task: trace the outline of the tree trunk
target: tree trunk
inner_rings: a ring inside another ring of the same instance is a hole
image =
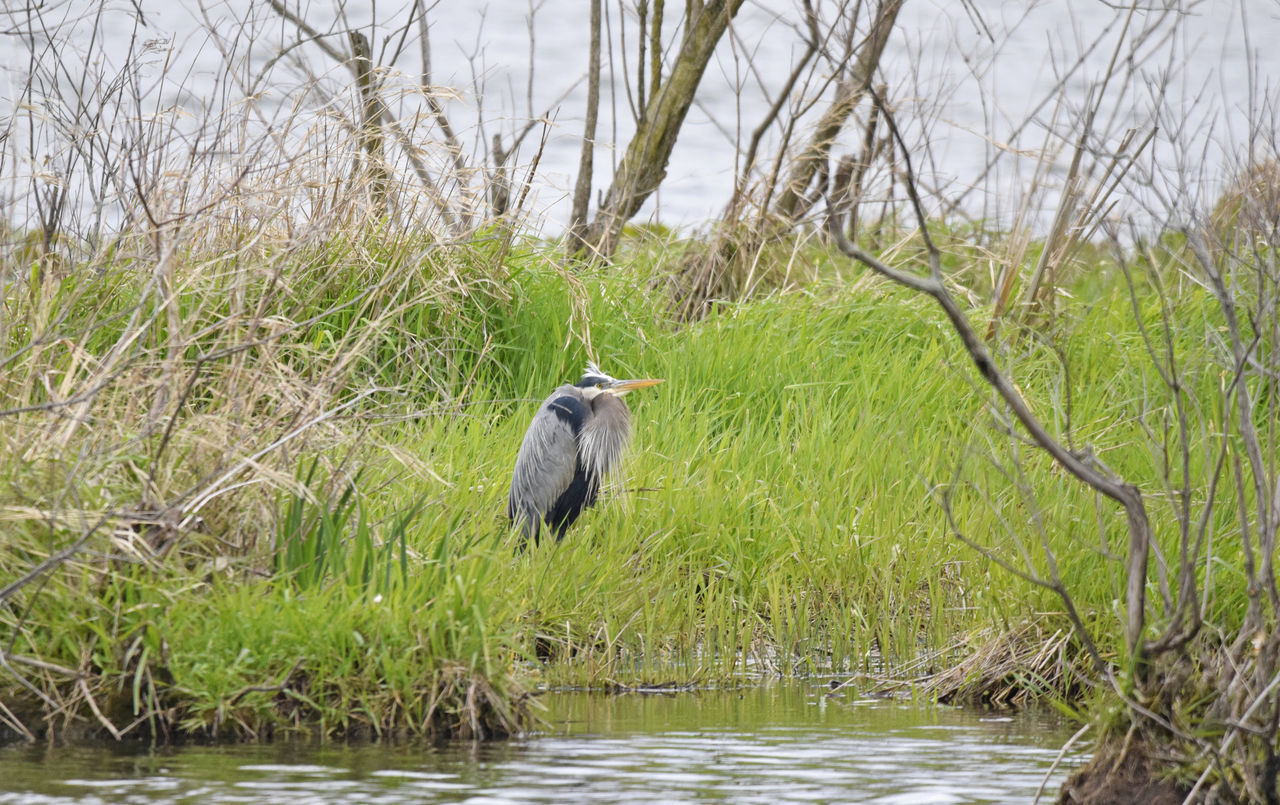
[[[651,85],[651,95],[640,124],[630,142],[602,204],[584,236],[579,255],[588,250],[606,259],[615,251],[623,226],[638,210],[665,178],[668,162],[680,129],[714,49],[745,0],[709,0],[701,4],[691,4],[685,22],[685,32],[670,75],[656,89]]]
[[[348,34],[352,50],[357,83],[362,102],[362,116],[360,132],[361,147],[365,154],[364,175],[370,183],[370,197],[379,215],[385,215],[389,179],[383,156],[384,150],[381,123],[383,115],[383,107],[378,94],[373,72],[370,46],[367,38],[360,31],[350,30]]]
[[[884,0],[878,8],[869,33],[859,49],[857,60],[846,77],[837,84],[835,100],[820,119],[812,137],[793,164],[789,175],[774,206],[775,213],[784,220],[793,221],[802,214],[805,207],[802,202],[820,167],[825,164],[834,141],[843,126],[869,88],[904,0]]]
[[[601,0],[591,0],[590,15],[590,36],[587,103],[582,146],[569,226],[568,248],[570,256],[579,252],[583,249],[582,235],[585,230],[593,176],[593,160],[599,104],[599,91],[601,67]]]

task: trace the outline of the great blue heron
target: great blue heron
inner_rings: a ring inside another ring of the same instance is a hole
[[[629,409],[620,397],[629,391],[658,384],[660,379],[615,379],[601,372],[594,363],[589,363],[586,372],[575,384],[559,386],[540,406],[523,439],[516,460],[509,497],[508,513],[511,520],[519,524],[526,540],[532,539],[536,545],[543,522],[552,529],[558,541],[586,507],[595,504],[603,477],[614,468],[631,435]]]

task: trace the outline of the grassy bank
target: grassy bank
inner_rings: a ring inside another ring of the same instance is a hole
[[[1123,652],[1115,610],[1123,596],[1123,517],[1009,435],[939,314],[836,257],[805,249],[806,286],[717,308],[692,325],[675,320],[661,282],[671,251],[639,250],[616,266],[568,272],[539,244],[515,245],[497,234],[453,247],[375,231],[353,241],[207,244],[116,251],[79,266],[37,261],[4,266],[5,321],[0,339],[0,513],[7,536],[0,553],[3,722],[11,733],[69,730],[248,737],[299,729],[348,734],[504,734],[529,723],[535,686],[720,683],[755,674],[829,674],[863,687],[905,684],[951,695],[1076,700],[1084,666],[1056,596],[999,568],[993,558],[1044,573],[1042,539],[1107,657]],[[1050,321],[1008,340],[1001,358],[1046,420],[1153,490],[1165,487],[1167,470],[1153,446],[1168,411],[1122,277],[1097,265]],[[589,356],[614,375],[666,377],[664,386],[632,395],[636,448],[603,506],[586,514],[567,541],[518,554],[504,520],[506,487],[518,442],[537,404],[555,384],[576,376]],[[1175,288],[1183,330],[1173,333],[1189,386],[1208,400],[1219,378],[1199,356],[1214,320],[1200,290]],[[1238,558],[1218,552],[1206,572],[1206,607],[1223,623],[1244,610]],[[1177,551],[1172,509],[1151,506],[1167,554]],[[1154,323],[1160,300],[1139,288],[1137,306]],[[961,532],[990,555],[954,538],[947,508]]]

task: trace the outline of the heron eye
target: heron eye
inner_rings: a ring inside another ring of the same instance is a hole
[[[606,383],[602,381],[596,384],[597,389],[604,389],[606,385]]]

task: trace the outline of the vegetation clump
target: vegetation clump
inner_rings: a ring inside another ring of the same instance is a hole
[[[813,245],[805,257],[822,273],[803,288],[721,306],[690,326],[671,313],[651,256],[587,273],[564,271],[551,249],[485,241],[434,249],[407,238],[352,249],[280,248],[235,261],[188,254],[173,263],[183,342],[157,323],[166,301],[153,298],[132,330],[111,312],[136,300],[122,278],[147,258],[68,273],[57,292],[95,301],[43,322],[27,296],[12,296],[13,332],[45,334],[7,347],[20,371],[6,374],[5,502],[5,634],[12,677],[4,700],[28,704],[9,729],[41,731],[36,714],[64,729],[254,736],[314,727],[331,734],[502,734],[528,725],[530,687],[728,680],[744,674],[830,674],[888,687],[926,674],[936,695],[1006,702],[1049,696],[1074,702],[1087,687],[1087,665],[1052,594],[1002,573],[997,563],[951,538],[948,514],[995,552],[1018,549],[1000,508],[976,484],[999,480],[1009,468],[982,458],[971,424],[1000,414],[967,382],[944,330],[908,297]],[[670,379],[636,407],[637,450],[624,481],[566,542],[518,554],[502,512],[511,462],[528,417],[548,386],[578,372],[593,342],[603,363]],[[1124,336],[1130,301],[1120,273],[1080,303],[1080,319],[1059,345],[1100,379],[1073,400],[1073,429],[1120,465],[1146,472],[1141,419],[1115,417],[1129,399],[1111,379],[1142,371],[1142,339]],[[1091,498],[1046,463],[1031,460],[1020,470],[1042,490],[1037,512],[1086,620],[1102,618],[1122,591],[1107,554],[1077,537]],[[1060,378],[1056,354],[1032,347],[1016,358],[1029,400],[1051,400]],[[263,311],[252,319],[209,291],[208,272],[246,292],[242,305]],[[1011,633],[1002,613],[1037,613]],[[1227,573],[1212,600],[1234,607]],[[1191,347],[1208,320],[1177,335]],[[59,389],[99,388],[82,402]],[[557,659],[546,665],[529,664],[540,651]]]

